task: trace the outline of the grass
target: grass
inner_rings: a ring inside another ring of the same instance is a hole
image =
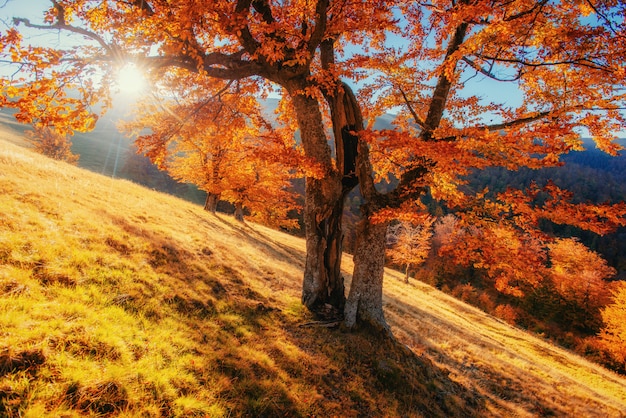
[[[256,225],[239,223],[227,216],[206,214],[199,206],[119,180],[114,180],[36,155],[18,146],[15,137],[10,142],[0,140],[0,416],[14,417],[67,416],[122,416],[126,417],[191,416],[228,417],[251,416],[429,416],[621,416],[626,409],[626,380],[422,284],[404,285],[401,273],[388,271],[385,286],[385,311],[398,342],[379,339],[363,330],[349,333],[338,330],[299,326],[311,319],[299,300],[305,246],[303,240]],[[345,257],[345,277],[350,278],[351,258]]]

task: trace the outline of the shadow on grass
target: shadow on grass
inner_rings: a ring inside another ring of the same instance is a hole
[[[198,353],[213,360],[192,372],[200,379],[210,373],[218,373],[229,383],[219,397],[226,400],[233,416],[413,416],[446,417],[477,416],[484,407],[482,399],[478,393],[451,380],[447,370],[440,369],[427,360],[419,357],[399,343],[363,330],[351,333],[321,328],[299,328],[297,320],[286,316],[277,305],[248,286],[237,271],[228,271],[229,280],[216,281],[206,276],[204,281],[211,285],[211,294],[204,294],[190,283],[162,301],[172,308],[194,333],[191,337],[196,341]],[[172,243],[165,243],[155,236],[151,252],[160,262],[148,261],[154,268],[184,280],[186,275],[200,275],[192,256]],[[261,234],[243,225],[236,232],[271,257],[290,257],[301,259],[302,255],[289,248],[273,242],[268,243]],[[219,331],[209,327],[208,323],[219,324]],[[213,300],[227,301],[217,308]],[[212,380],[222,380],[214,375]]]
[[[468,417],[480,416],[485,407],[483,398],[479,393],[452,380],[448,371],[417,355],[398,342],[363,330],[351,332],[321,328],[302,328],[298,326],[305,317],[284,314],[282,305],[272,296],[268,298],[254,290],[254,285],[247,283],[241,273],[218,262],[204,263],[212,254],[194,254],[161,234],[144,229],[117,215],[108,216],[128,234],[134,235],[149,244],[144,250],[147,263],[159,276],[167,276],[175,288],[161,295],[154,295],[155,287],[146,287],[132,295],[114,295],[111,302],[134,314],[139,314],[148,320],[158,322],[166,315],[172,315],[188,329],[188,338],[194,342],[193,355],[204,360],[188,367],[199,385],[210,385],[220,381],[222,389],[217,395],[225,404],[230,416],[346,416]],[[268,239],[250,227],[229,224],[224,228],[257,248],[260,253],[272,258],[301,262],[304,254],[292,248]],[[111,391],[84,387],[67,389],[67,403],[83,411],[93,405],[97,414],[112,409],[133,407],[124,403],[119,405],[105,399],[101,402],[96,399],[99,393],[111,397]],[[132,250],[120,240],[106,244],[122,256],[127,256]],[[162,397],[155,400],[166,414],[174,409],[173,399]],[[164,311],[154,316],[147,308],[155,304],[145,302],[156,297]],[[193,396],[199,388],[178,388],[184,396]],[[116,387],[115,394],[124,394],[124,387]],[[219,233],[214,224],[210,231]]]
[[[447,319],[427,310],[387,296],[389,316],[398,315],[411,318],[429,326],[438,339],[445,339],[444,334],[452,336],[449,341],[437,342],[425,335],[409,334],[415,344],[426,350],[429,356],[439,362],[447,365],[450,369],[479,384],[485,395],[502,408],[507,409],[506,403],[511,403],[536,416],[567,416],[569,411],[561,409],[558,401],[542,392],[541,384],[547,384],[543,381],[535,381],[526,368],[539,368],[544,367],[552,373],[554,379],[563,381],[570,378],[550,366],[542,366],[534,355],[539,354],[543,362],[547,359],[563,367],[573,370],[579,367],[557,352],[549,349],[538,343],[534,343],[530,337],[524,340],[514,335],[501,335],[504,340],[499,340],[467,328],[470,324],[481,324],[485,330],[489,327],[483,324],[484,318],[481,314],[467,309],[460,304],[454,306],[454,312],[458,315],[457,320]],[[458,344],[454,349],[458,351],[465,350],[463,361],[451,356],[441,344],[453,345]],[[571,402],[575,394],[564,394],[554,390],[554,395],[568,397]],[[579,405],[589,404],[589,399],[579,398]],[[489,353],[497,354],[498,360]],[[478,357],[477,352],[482,353],[482,357]]]
[[[237,233],[238,238],[245,240],[251,244],[261,252],[272,258],[280,260],[288,260],[292,263],[304,268],[304,254],[303,252],[283,244],[255,230],[244,222],[237,225],[231,224],[226,222],[222,219],[222,215],[216,214],[215,218]]]

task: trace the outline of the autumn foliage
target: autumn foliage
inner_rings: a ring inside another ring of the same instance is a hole
[[[298,209],[290,181],[297,173],[297,154],[293,137],[282,136],[280,129],[274,129],[266,119],[258,103],[252,100],[244,101],[239,97],[245,87],[242,83],[218,83],[222,88],[215,94],[206,96],[206,90],[200,87],[198,82],[182,93],[171,88],[164,81],[161,95],[154,94],[151,101],[147,101],[139,106],[135,120],[122,124],[125,130],[137,136],[136,143],[139,152],[144,153],[160,168],[167,171],[177,180],[195,185],[208,194],[205,209],[215,212],[218,200],[227,201],[235,207],[238,219],[243,220],[244,211],[254,220],[275,227],[297,228],[297,220],[290,216],[290,211]]]
[[[612,302],[602,310],[602,319],[604,323],[600,336],[601,341],[604,347],[610,354],[613,360],[618,363],[622,370],[626,372],[626,284],[622,283],[615,289]]]
[[[67,135],[62,135],[47,127],[36,126],[33,130],[27,131],[27,136],[34,146],[35,151],[57,160],[65,161],[71,163],[77,163],[79,156],[71,153],[71,142]]]
[[[563,154],[582,148],[581,132],[588,134],[599,148],[613,155],[621,150],[615,136],[626,124],[623,110],[626,106],[626,6],[613,0],[535,1],[435,0],[425,3],[410,1],[319,0],[313,1],[222,0],[213,2],[148,0],[121,1],[53,0],[41,23],[18,18],[14,26],[0,37],[3,58],[16,68],[15,76],[2,78],[0,105],[17,108],[20,121],[54,126],[58,133],[91,128],[96,119],[93,104],[107,98],[116,68],[132,61],[151,78],[162,107],[139,113],[135,128],[152,130],[140,137],[139,146],[155,162],[217,194],[253,211],[254,197],[278,190],[272,199],[278,201],[295,166],[306,179],[303,219],[307,242],[302,301],[312,311],[320,315],[326,306],[350,328],[360,321],[388,331],[382,308],[382,283],[387,226],[399,219],[426,216],[425,196],[457,216],[456,247],[443,250],[460,265],[480,270],[501,294],[525,299],[553,281],[563,300],[582,297],[582,309],[589,309],[597,278],[564,258],[560,246],[566,245],[590,262],[597,263],[571,243],[558,243],[541,229],[542,223],[567,224],[602,235],[626,223],[625,203],[589,204],[548,182],[497,194],[467,187],[467,174],[495,166],[511,170],[561,166]],[[363,201],[356,240],[354,277],[346,300],[341,269],[343,203],[349,192],[358,185]],[[69,49],[31,44],[21,33],[34,30],[74,35]],[[282,95],[282,126],[263,124],[257,102],[270,94]],[[391,109],[397,114],[392,124],[381,131],[374,128],[376,119]],[[588,275],[581,286],[569,282],[572,270]],[[509,85],[516,99],[498,94]],[[298,128],[299,146],[288,137]],[[556,253],[556,267],[550,264],[550,252]],[[80,92],[78,99],[68,94],[71,89]],[[243,185],[261,189],[243,192]],[[229,168],[214,175],[221,164]]]
[[[388,254],[392,262],[403,267],[405,271],[405,282],[408,282],[411,269],[418,267],[424,263],[431,249],[432,227],[435,219],[431,217],[426,217],[420,224],[416,225],[406,221],[389,226],[387,234]]]

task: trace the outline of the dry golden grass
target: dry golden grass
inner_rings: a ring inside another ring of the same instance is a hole
[[[298,327],[310,319],[299,300],[305,243],[300,239],[253,224],[240,224],[228,216],[206,214],[202,208],[121,180],[114,180],[54,161],[0,140],[0,416],[283,416],[620,416],[626,409],[626,380],[514,328],[423,284],[403,284],[401,274],[389,271],[385,280],[386,314],[401,345],[360,332]],[[345,275],[349,278],[351,259],[346,256]]]

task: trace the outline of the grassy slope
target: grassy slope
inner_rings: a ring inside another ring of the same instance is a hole
[[[364,333],[299,326],[311,319],[298,302],[305,246],[302,240],[252,224],[240,224],[225,216],[209,216],[198,206],[118,180],[114,180],[39,156],[1,139],[10,136],[0,132],[0,416],[80,416],[113,414],[127,416],[615,416],[626,410],[626,380],[507,325],[424,284],[404,285],[399,274],[389,271],[385,281],[386,314],[401,345],[371,337]],[[346,275],[348,279],[352,261],[346,256]]]

